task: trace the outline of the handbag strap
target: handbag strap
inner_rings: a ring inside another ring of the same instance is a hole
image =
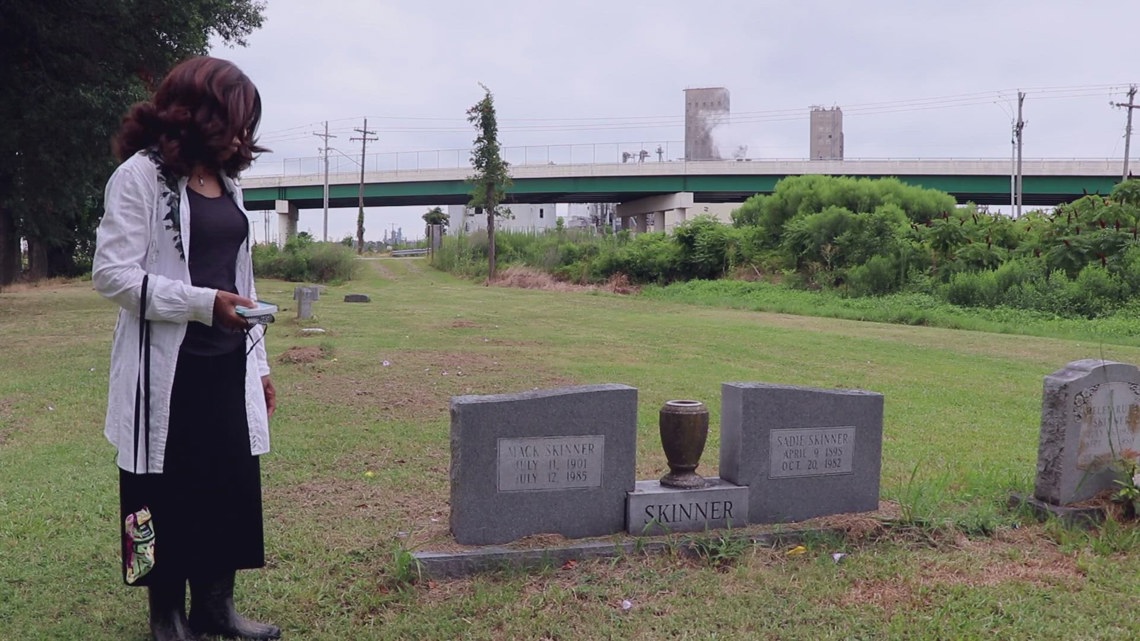
[[[138,474],[138,445],[141,426],[144,432],[146,461],[144,473],[149,472],[150,420],[150,354],[149,323],[146,319],[147,295],[149,275],[145,273],[142,282],[140,295],[139,334],[139,358],[143,361],[137,380],[134,419],[134,473]]]

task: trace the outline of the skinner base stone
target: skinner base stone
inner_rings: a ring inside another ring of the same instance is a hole
[[[706,486],[700,489],[680,489],[664,486],[658,481],[638,481],[634,492],[629,493],[627,525],[629,534],[638,535],[666,534],[673,532],[703,531],[713,529],[743,526],[748,522],[748,488],[725,482],[718,478],[707,478]]]
[[[451,529],[457,543],[475,545],[503,543],[534,534],[553,533],[573,538],[605,535],[625,530],[625,495],[634,489],[637,419],[637,389],[623,385],[596,385],[498,395],[453,397],[451,405]]]
[[[878,510],[881,462],[883,395],[862,390],[820,389],[758,383],[724,383],[722,387],[720,478],[749,488],[748,520],[753,523],[773,523],[798,521],[825,515]]]

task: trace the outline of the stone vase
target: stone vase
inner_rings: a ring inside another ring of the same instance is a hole
[[[709,413],[707,407],[701,402],[693,400],[670,400],[661,408],[659,416],[659,425],[662,444],[670,470],[659,482],[663,486],[685,489],[693,489],[706,487],[706,480],[695,472],[707,440],[709,421]]]

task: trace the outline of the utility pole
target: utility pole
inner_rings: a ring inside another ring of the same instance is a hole
[[[1009,140],[1009,213],[1011,217],[1017,208],[1017,123],[1011,119],[1009,122],[1010,127]]]
[[[1020,218],[1022,214],[1023,196],[1022,154],[1023,130],[1026,123],[1023,119],[1023,105],[1026,94],[1020,91],[1018,93],[1018,110],[1017,121],[1015,125],[1016,144],[1017,148],[1016,153],[1016,194],[1014,218]]]
[[[324,163],[324,180],[323,203],[324,212],[323,225],[323,242],[328,242],[328,218],[329,196],[329,151],[328,140],[337,136],[328,134],[328,121],[324,122],[324,134],[313,132],[313,135],[323,138],[324,146],[318,150],[322,152]]]
[[[1137,91],[1137,85],[1131,85],[1128,94],[1128,103],[1111,103],[1113,106],[1125,108],[1127,112],[1125,136],[1124,156],[1122,177],[1122,181],[1129,180],[1129,169],[1130,143],[1132,128],[1132,118],[1133,110],[1140,107],[1140,105],[1135,104],[1135,98]]]
[[[361,137],[352,137],[349,141],[355,141],[359,140],[362,142],[361,163],[361,174],[359,186],[359,198],[358,196],[359,207],[357,225],[357,253],[362,254],[364,242],[363,236],[364,232],[364,207],[363,203],[364,187],[365,161],[366,145],[368,141],[375,141],[379,138],[370,135],[377,133],[367,129],[367,120],[365,117],[363,123],[363,128],[355,128],[354,130],[361,133]]]

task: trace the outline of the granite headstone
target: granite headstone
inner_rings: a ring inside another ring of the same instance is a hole
[[[1140,457],[1140,370],[1135,365],[1090,359],[1071,362],[1064,368],[1044,378],[1041,427],[1034,497],[1042,501],[1061,506],[1085,500],[1106,489],[1119,487],[1113,482],[1120,478],[1116,465],[1127,459],[1135,461]]]
[[[722,384],[720,478],[735,484],[749,486],[748,520],[752,523],[794,522],[825,515],[878,510],[881,464],[883,395],[863,390],[824,389],[747,382]]]
[[[503,543],[534,534],[553,533],[575,538],[610,534],[625,530],[626,493],[634,489],[637,421],[637,389],[628,386],[613,384],[539,390],[516,394],[452,397],[451,405],[450,528],[457,543],[474,545]]]

